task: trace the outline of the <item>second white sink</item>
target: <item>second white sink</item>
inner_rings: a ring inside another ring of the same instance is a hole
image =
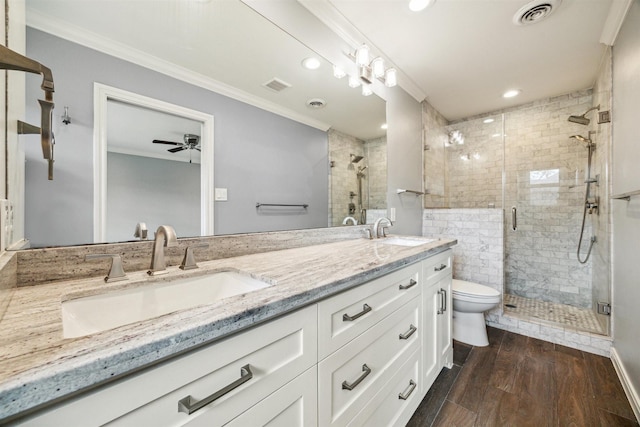
[[[417,246],[433,242],[436,239],[401,238],[403,237],[389,237],[378,240],[380,243],[385,244],[395,245],[402,246]]]
[[[179,310],[212,303],[232,296],[265,288],[272,284],[234,271],[225,271],[192,278],[185,278],[167,282],[158,282],[135,288],[108,292],[102,294],[73,299],[62,302],[63,338],[74,338],[167,314]]]

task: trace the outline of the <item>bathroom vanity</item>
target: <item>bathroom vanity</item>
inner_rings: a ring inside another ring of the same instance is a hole
[[[3,321],[16,322],[16,310],[40,307],[51,314],[50,331],[27,338],[39,354],[15,359],[20,369],[8,370],[10,359],[1,360],[0,399],[4,419],[23,425],[226,425],[346,425],[405,425],[443,366],[452,365],[451,312],[451,249],[456,241],[398,237],[385,239],[360,239],[202,262],[198,271],[185,273],[171,266],[165,278],[148,279],[143,271],[130,274],[126,284],[105,284],[99,279],[84,279],[18,289]],[[143,286],[157,286],[177,278],[206,275],[231,270],[269,281],[271,286],[211,303],[76,338],[63,339],[59,301]]]

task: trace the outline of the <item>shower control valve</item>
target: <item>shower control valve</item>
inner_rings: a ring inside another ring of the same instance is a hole
[[[585,202],[586,208],[589,214],[597,213],[598,211],[598,199],[596,198],[592,198],[594,199],[589,199]]]

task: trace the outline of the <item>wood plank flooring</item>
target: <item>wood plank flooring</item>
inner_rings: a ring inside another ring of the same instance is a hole
[[[473,347],[454,341],[454,365],[452,369],[444,368],[407,425],[408,427],[495,426],[577,426],[581,427],[602,426],[640,426],[637,422],[610,360],[600,356],[493,328],[488,328],[490,345],[486,347]]]

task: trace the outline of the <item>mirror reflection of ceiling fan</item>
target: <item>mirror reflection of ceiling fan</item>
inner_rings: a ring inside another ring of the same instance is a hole
[[[155,140],[151,141],[155,144],[160,144],[173,145],[177,147],[166,150],[172,153],[179,152],[185,150],[193,150],[202,151],[199,145],[200,139],[199,135],[189,134],[184,134],[184,142],[176,142],[160,140]]]

